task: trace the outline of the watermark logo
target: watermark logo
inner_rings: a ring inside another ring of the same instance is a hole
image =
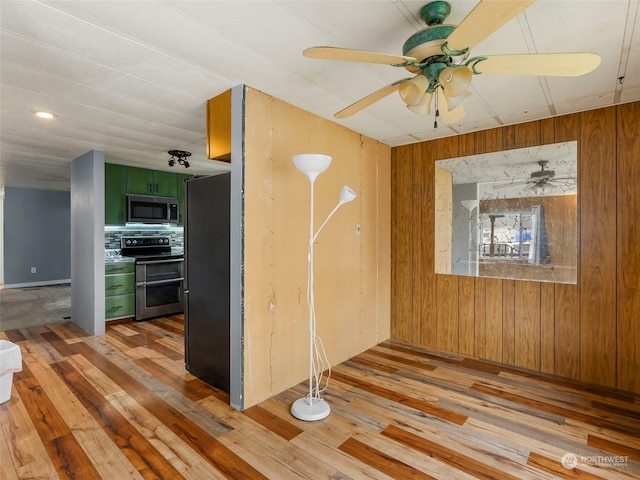
[[[611,455],[593,455],[587,456],[577,455],[573,453],[567,453],[562,456],[561,461],[562,466],[567,469],[575,469],[579,464],[583,464],[595,466],[602,466],[617,467],[627,465],[629,456]]]
[[[567,453],[562,456],[561,461],[562,466],[567,469],[572,469],[578,466],[578,456],[572,453]]]

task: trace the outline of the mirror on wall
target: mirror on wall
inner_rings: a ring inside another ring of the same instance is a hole
[[[577,142],[573,141],[436,161],[435,171],[435,273],[565,283],[577,283]]]

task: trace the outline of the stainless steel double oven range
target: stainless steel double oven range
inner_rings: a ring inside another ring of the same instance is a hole
[[[142,236],[140,237],[121,237],[121,255],[135,258],[135,282],[136,286],[135,297],[136,301],[135,314],[135,320],[145,320],[153,317],[176,314],[184,311],[183,293],[184,273],[184,255],[172,252],[171,239],[165,236]]]

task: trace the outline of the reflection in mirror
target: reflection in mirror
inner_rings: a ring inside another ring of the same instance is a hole
[[[567,283],[577,283],[577,142],[574,141],[437,161],[435,179],[435,273]]]

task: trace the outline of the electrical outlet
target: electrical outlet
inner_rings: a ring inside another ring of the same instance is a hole
[[[31,273],[33,274],[37,272],[37,271],[36,267],[31,267]]]

